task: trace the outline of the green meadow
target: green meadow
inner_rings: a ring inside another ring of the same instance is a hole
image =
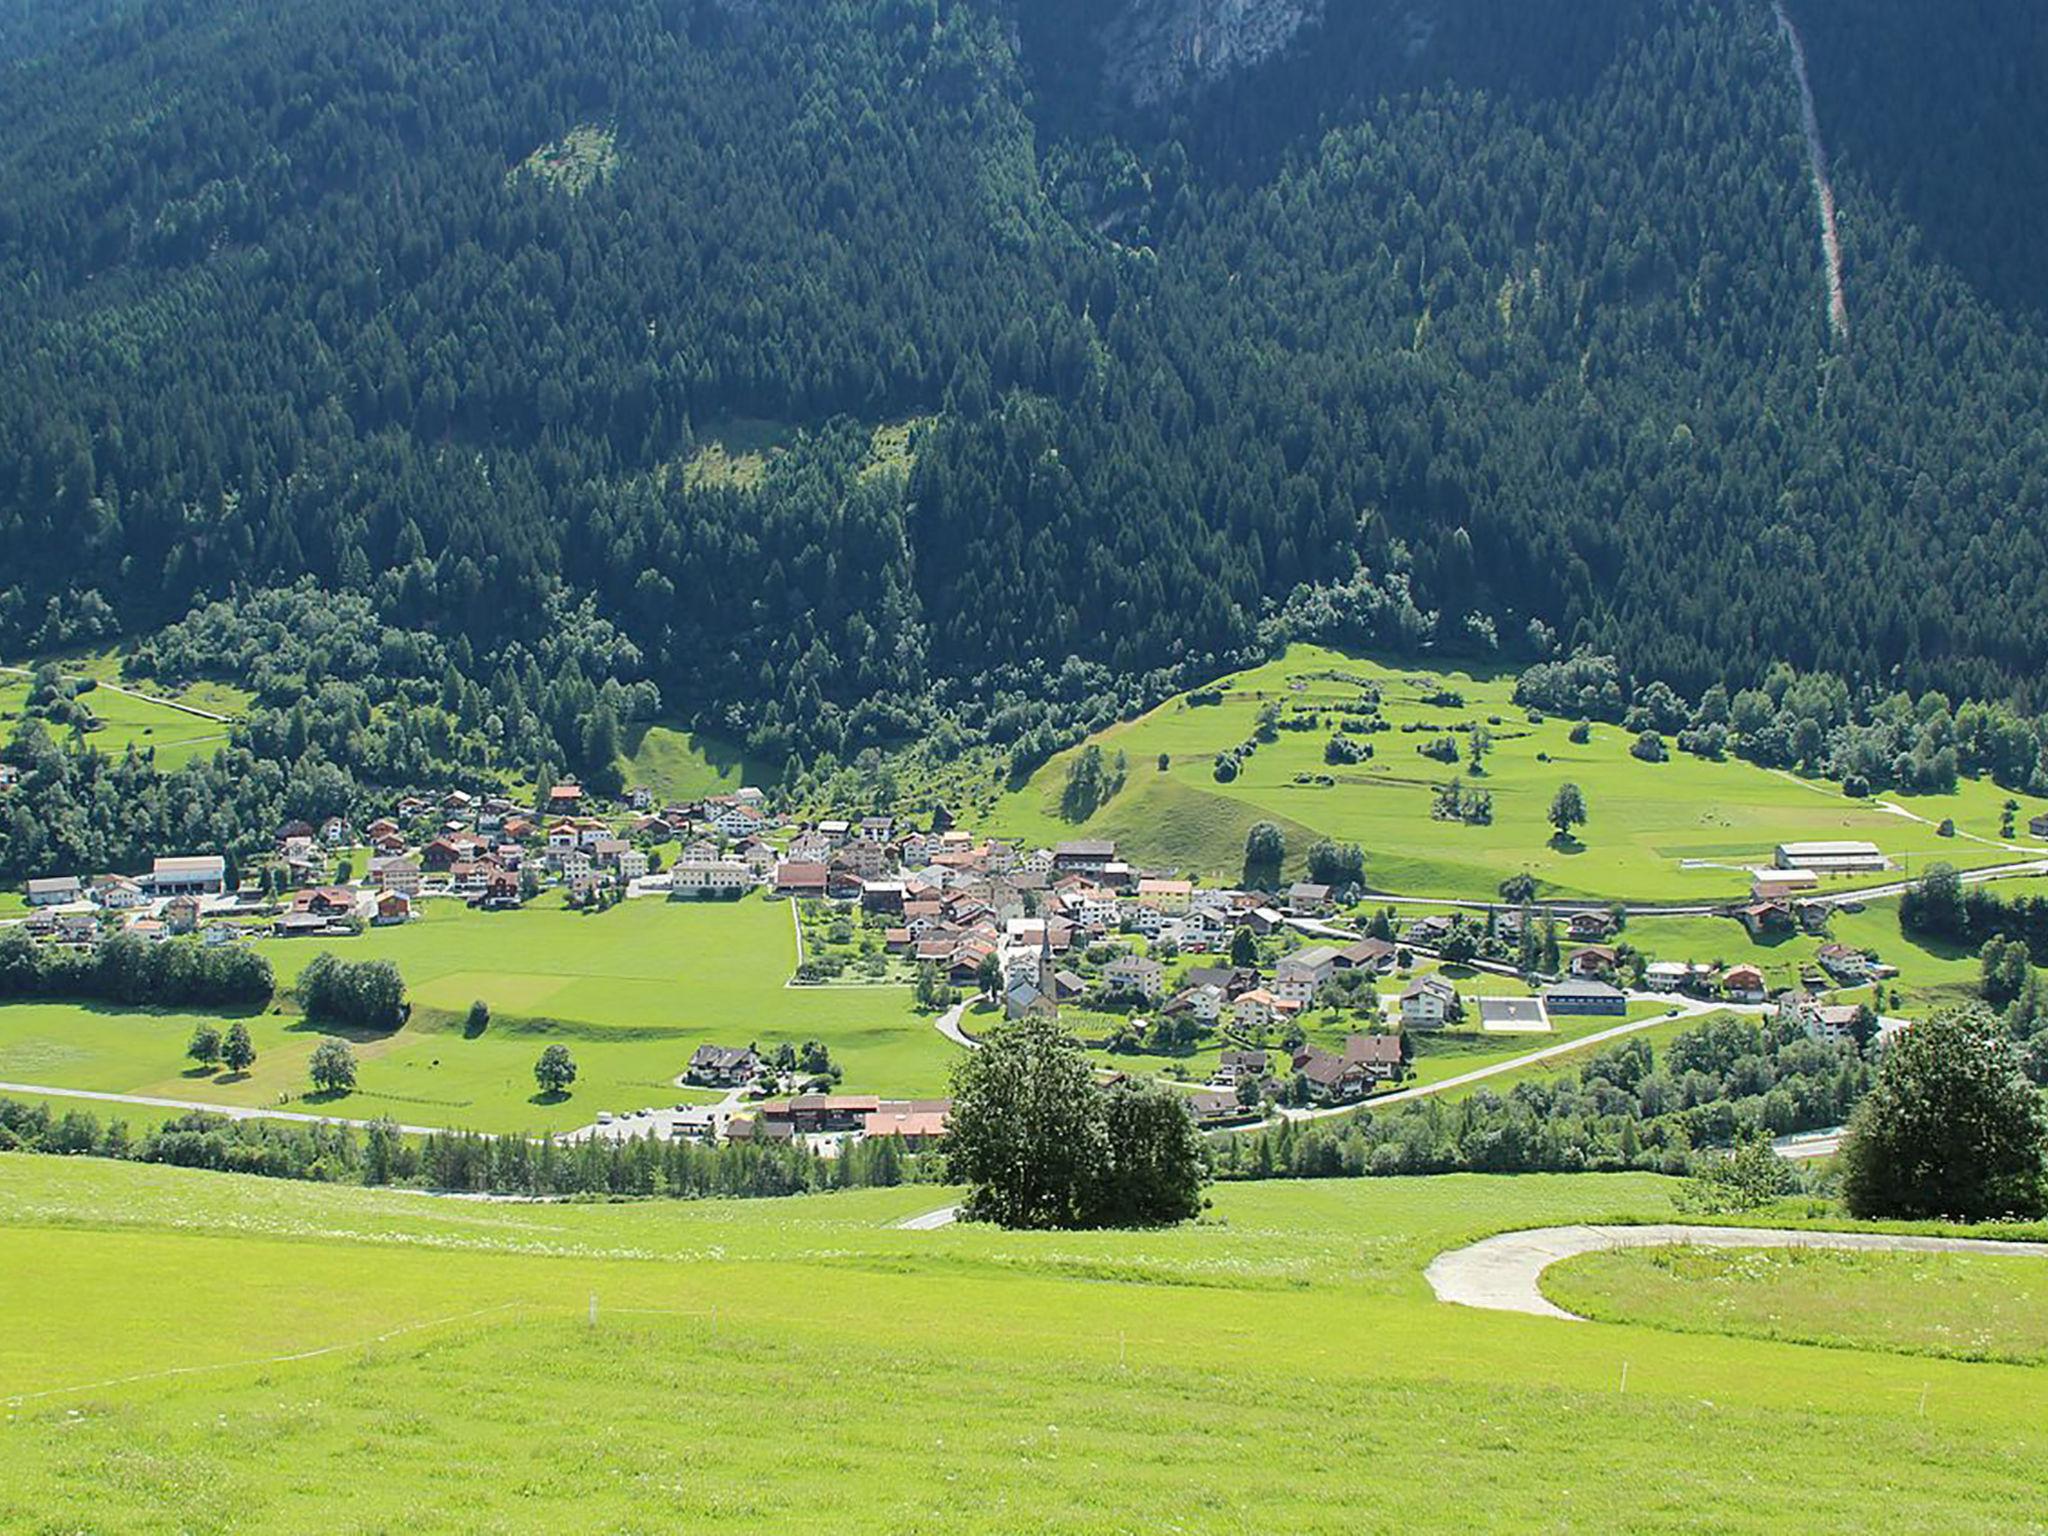
[[[1803,1249],[1746,1250],[1675,1246],[1582,1255],[1549,1269],[1541,1283],[1550,1300],[1584,1317],[1671,1329],[1813,1343],[1844,1349],[1879,1350],[2035,1365],[2048,1364],[2048,1250],[2039,1257],[1974,1254],[1876,1253]]]
[[[132,745],[139,750],[154,750],[159,766],[169,769],[212,754],[227,743],[230,726],[164,704],[99,687],[82,696],[84,702],[104,725],[85,738],[95,750],[116,757]],[[31,686],[26,676],[0,672],[0,734],[10,736],[27,703]],[[247,696],[210,686],[180,693],[179,699],[215,713],[232,714],[246,706]],[[66,669],[96,676],[101,671],[116,677],[119,669],[110,665],[72,668],[68,663]],[[68,738],[68,730],[55,732],[60,741]]]
[[[1666,763],[1646,764],[1629,755],[1630,735],[1616,726],[1595,725],[1585,746],[1570,743],[1568,718],[1532,724],[1512,701],[1514,674],[1396,667],[1310,646],[1294,646],[1283,659],[1231,676],[1220,704],[1196,705],[1185,694],[1091,739],[1128,762],[1125,788],[1080,825],[1060,819],[1059,799],[1073,751],[1058,755],[995,806],[991,829],[1038,845],[1083,835],[1114,836],[1133,859],[1233,879],[1241,870],[1245,832],[1262,818],[1281,825],[1296,862],[1317,835],[1355,842],[1365,848],[1369,882],[1384,891],[1476,899],[1492,898],[1503,878],[1526,870],[1549,895],[1648,901],[1719,901],[1747,893],[1743,867],[1767,862],[1781,841],[1853,838],[1875,842],[1908,873],[1938,857],[1968,867],[2014,859],[1995,840],[2003,794],[1979,783],[1909,803],[1917,820],[1843,797],[1838,787],[1734,761],[1710,762],[1674,752]],[[1477,723],[1494,741],[1474,785],[1493,795],[1493,823],[1471,827],[1430,819],[1433,789],[1466,769],[1420,755],[1420,744],[1445,735],[1465,746],[1464,728]],[[1388,730],[1365,736],[1375,755],[1359,765],[1326,765],[1324,747],[1338,725],[1332,709],[1361,700],[1367,683],[1380,689]],[[1215,755],[1252,738],[1260,708],[1270,702],[1292,717],[1321,713],[1317,730],[1284,731],[1245,760],[1238,778],[1222,784],[1212,774]],[[1591,818],[1567,847],[1553,845],[1546,815],[1554,792],[1566,780],[1581,785]],[[1933,823],[1951,816],[1964,836],[1943,839]],[[1427,702],[1443,689],[1463,695],[1459,707]]]
[[[520,913],[483,914],[451,901],[426,901],[416,922],[343,940],[262,940],[284,989],[322,947],[352,959],[391,959],[407,979],[414,1017],[395,1033],[351,1036],[359,1061],[359,1087],[353,1094],[306,1103],[306,1059],[326,1032],[284,1006],[246,1019],[260,1058],[246,1078],[199,1072],[182,1055],[198,1016],[57,1003],[0,1007],[0,1080],[253,1106],[279,1105],[354,1117],[500,1131],[565,1129],[591,1122],[599,1108],[621,1111],[691,1099],[673,1084],[697,1044],[822,1040],[845,1071],[845,1088],[920,1095],[942,1092],[954,1050],[911,1005],[908,988],[790,988],[795,942],[787,905],[759,900],[697,904],[638,899],[601,913],[577,914],[546,898]],[[574,1090],[560,1101],[537,1097],[531,1068],[544,1046],[558,1041],[570,1047],[580,1070]],[[465,1017],[475,999],[491,1010],[489,1027],[472,1036]]]
[[[1669,1217],[1672,1185],[1651,1176],[1408,1179],[1219,1187],[1202,1222],[1166,1232],[1038,1234],[896,1228],[949,1195],[917,1187],[775,1201],[590,1205],[485,1204],[89,1161],[0,1156],[0,1267],[23,1282],[0,1291],[0,1529],[162,1532],[906,1529],[929,1531],[1556,1529],[1727,1531],[1866,1528],[1879,1499],[1888,1530],[2023,1530],[2039,1523],[2038,1469],[2048,1450],[2040,1369],[1468,1311],[1434,1302],[1421,1272],[1435,1252],[1514,1225]]]

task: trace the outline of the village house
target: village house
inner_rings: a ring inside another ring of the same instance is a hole
[[[1329,946],[1312,946],[1281,958],[1276,967],[1273,989],[1278,995],[1306,1006],[1312,1003],[1319,989],[1336,971],[1339,951]]]
[[[163,908],[161,918],[167,931],[174,936],[188,935],[197,931],[200,925],[200,904],[197,896],[183,895],[171,899]]]
[[[1055,869],[1055,857],[1051,849],[1038,848],[1025,855],[1019,862],[1019,868],[1028,873],[1051,876]]]
[[[1243,1049],[1226,1049],[1221,1054],[1219,1063],[1211,1081],[1226,1086],[1233,1086],[1244,1079],[1263,1080],[1268,1074],[1270,1062],[1269,1054],[1266,1050]]]
[[[552,813],[572,813],[582,805],[583,795],[580,785],[572,781],[555,784],[549,788],[543,809]]]
[[[703,1044],[694,1051],[688,1064],[686,1075],[691,1082],[711,1086],[741,1086],[753,1083],[762,1071],[762,1060],[753,1046],[734,1048]]]
[[[1402,930],[1401,937],[1404,943],[1414,946],[1433,948],[1449,937],[1454,925],[1450,917],[1439,915],[1429,915],[1413,921]]]
[[[2029,831],[2032,836],[2039,839],[2048,839],[2048,812],[2031,818],[2029,822]]]
[[[1164,967],[1159,961],[1145,956],[1125,953],[1103,967],[1102,976],[1106,985],[1116,991],[1134,993],[1148,1000],[1158,997],[1163,989]]]
[[[1818,889],[1821,882],[1820,877],[1815,871],[1800,869],[1763,869],[1752,871],[1750,893],[1753,902],[1783,902],[1810,894]]]
[[[789,843],[785,854],[789,860],[807,863],[823,863],[828,861],[835,843],[820,830],[814,828],[799,832]]]
[[[1084,839],[1059,843],[1053,851],[1051,866],[1053,870],[1063,873],[1101,873],[1116,860],[1116,845],[1113,840]]]
[[[948,1131],[951,1105],[949,1100],[919,1101],[883,1101],[865,1117],[860,1130],[864,1140],[892,1136],[900,1139],[908,1152],[923,1152],[942,1143]]]
[[[1443,1028],[1462,1012],[1462,1005],[1454,986],[1440,976],[1433,974],[1416,978],[1401,994],[1399,1004],[1403,1023],[1406,1027],[1429,1029]]]
[[[369,884],[382,890],[390,890],[415,898],[420,892],[423,882],[421,865],[417,860],[407,857],[386,856],[371,859],[368,871]]]
[[[29,879],[25,887],[26,900],[31,907],[63,905],[83,900],[85,887],[76,875]]]
[[[1193,889],[1192,882],[1174,879],[1141,879],[1137,888],[1137,902],[1162,913],[1178,915],[1189,911]]]
[[[89,946],[97,941],[99,930],[99,918],[97,913],[88,912],[63,912],[55,915],[52,929],[56,943],[72,946]]]
[[[147,898],[138,882],[123,875],[111,873],[95,876],[91,883],[90,896],[96,904],[107,910],[129,910],[143,905]]]
[[[1568,959],[1568,971],[1574,977],[1584,979],[1598,979],[1613,974],[1619,956],[1614,948],[1602,945],[1592,945],[1573,950]]]
[[[1331,904],[1332,892],[1330,885],[1311,882],[1297,882],[1289,887],[1286,893],[1287,908],[1294,916],[1318,916],[1327,912]]]
[[[1663,993],[1672,993],[1680,990],[1693,980],[1697,973],[1695,967],[1684,962],[1656,961],[1646,966],[1644,974],[1645,984],[1650,990]]]
[[[413,898],[395,890],[387,890],[378,895],[374,908],[373,923],[379,926],[392,926],[409,922],[413,914]]]
[[[1840,943],[1830,943],[1820,946],[1815,959],[1829,976],[1842,985],[1859,985],[1871,979],[1871,962],[1865,954]]]
[[[723,837],[732,840],[755,836],[764,828],[765,818],[757,806],[733,800],[720,803],[707,803],[703,820]]]
[[[1597,943],[1611,936],[1616,926],[1613,918],[1608,912],[1588,910],[1571,913],[1566,922],[1567,935],[1573,942],[1585,944]]]
[[[1239,1029],[1258,1030],[1274,1027],[1300,1012],[1300,1004],[1283,998],[1262,987],[1256,987],[1237,996],[1231,1005],[1232,1020]]]
[[[1384,975],[1396,968],[1399,947],[1390,941],[1367,936],[1337,951],[1336,970],[1366,970],[1374,974]]]
[[[1790,906],[1774,900],[1750,903],[1739,910],[1738,917],[1753,938],[1760,938],[1770,934],[1790,932],[1796,927],[1796,920]]]
[[[521,905],[523,898],[520,878],[508,871],[500,870],[489,878],[483,890],[474,903],[483,910],[498,911],[515,909]]]
[[[293,913],[314,915],[326,918],[347,916],[355,911],[356,893],[348,887],[324,886],[296,892],[292,898],[290,909]]]
[[[1399,1075],[1402,1067],[1401,1041],[1397,1035],[1352,1035],[1342,1056],[1313,1045],[1304,1045],[1293,1057],[1293,1069],[1306,1080],[1311,1096],[1322,1103],[1344,1103],[1362,1096],[1377,1083]]]
[[[1185,1013],[1199,1024],[1213,1026],[1220,1019],[1226,1000],[1226,994],[1222,988],[1212,983],[1185,988],[1174,996],[1167,1004],[1168,1013]]]
[[[550,853],[559,853],[577,847],[579,840],[579,828],[573,820],[560,820],[549,825],[546,835],[546,846]]]
[[[1760,1003],[1766,999],[1766,984],[1764,974],[1760,968],[1749,964],[1740,964],[1726,969],[1721,978],[1720,986],[1723,996],[1732,1001],[1751,1003]]]

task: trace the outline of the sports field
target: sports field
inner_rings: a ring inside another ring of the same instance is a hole
[[[1082,835],[1114,836],[1133,859],[1235,878],[1241,870],[1245,833],[1260,818],[1280,824],[1296,861],[1319,834],[1362,845],[1371,884],[1391,892],[1487,899],[1507,876],[1526,870],[1553,894],[1650,901],[1721,900],[1747,892],[1739,866],[1766,863],[1782,840],[1857,839],[1875,842],[1908,873],[1939,857],[1968,868],[2022,857],[1971,837],[1941,838],[1932,823],[1952,816],[1961,832],[1995,840],[2003,794],[1969,783],[1949,797],[1915,797],[1909,807],[1924,822],[1841,796],[1838,788],[1734,761],[1710,762],[1677,753],[1661,764],[1645,764],[1628,754],[1632,737],[1617,726],[1595,725],[1585,746],[1570,743],[1571,720],[1553,717],[1533,726],[1512,702],[1513,675],[1391,667],[1315,647],[1295,646],[1281,660],[1232,676],[1220,704],[1192,705],[1186,694],[1092,739],[1128,762],[1126,787],[1081,826],[1061,820],[1057,807],[1072,753],[1059,755],[996,805],[993,829],[1038,845]],[[1470,826],[1431,820],[1432,790],[1466,768],[1420,755],[1419,744],[1448,736],[1463,750],[1472,724],[1489,730],[1494,743],[1474,784],[1493,795],[1493,824]],[[1323,760],[1339,706],[1359,702],[1368,683],[1380,689],[1389,730],[1367,736],[1375,755],[1364,763],[1334,768]],[[1317,730],[1284,730],[1246,759],[1236,780],[1220,784],[1212,774],[1215,755],[1252,738],[1260,708],[1270,702],[1292,717],[1322,712]],[[1546,818],[1552,795],[1567,780],[1582,787],[1591,815],[1569,848],[1554,847]],[[1462,706],[1426,702],[1445,689],[1463,696]]]
[[[1887,1530],[2024,1530],[2038,1521],[2038,1469],[2048,1450],[2040,1370],[1467,1311],[1434,1302],[1420,1275],[1433,1253],[1505,1226],[1669,1215],[1669,1184],[1652,1176],[1416,1179],[1222,1187],[1202,1224],[1167,1232],[1040,1235],[893,1228],[947,1196],[917,1187],[781,1201],[605,1206],[489,1205],[95,1162],[0,1156],[0,1267],[27,1282],[0,1291],[0,1527],[11,1530],[288,1531],[913,1529],[927,1531],[1530,1529],[1722,1531],[1865,1528],[1880,1503]]]
[[[360,1088],[345,1098],[288,1106],[353,1117],[503,1131],[564,1129],[589,1123],[599,1109],[623,1111],[686,1099],[672,1084],[697,1044],[822,1040],[845,1071],[845,1088],[913,1095],[941,1093],[954,1051],[901,988],[787,988],[795,944],[787,905],[754,899],[735,903],[628,902],[603,913],[573,914],[551,899],[517,913],[481,914],[452,901],[424,903],[419,921],[346,940],[262,940],[284,989],[323,946],[352,959],[390,958],[407,978],[415,1018],[396,1033],[355,1038]],[[306,1092],[305,1062],[322,1035],[288,1007],[247,1019],[260,1059],[246,1079],[190,1074],[183,1052],[198,1017],[63,1004],[21,1004],[0,1008],[0,1080],[256,1106]],[[570,1096],[557,1102],[537,1097],[531,1067],[545,1045],[568,1045],[581,1074]],[[490,1026],[472,1038],[464,1023],[472,1000],[487,1002]]]

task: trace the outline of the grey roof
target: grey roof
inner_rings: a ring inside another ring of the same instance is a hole
[[[1626,998],[1626,993],[1610,984],[1595,980],[1575,980],[1554,985],[1546,989],[1543,995],[1546,999],[1554,996],[1573,997],[1596,997],[1604,999]]]

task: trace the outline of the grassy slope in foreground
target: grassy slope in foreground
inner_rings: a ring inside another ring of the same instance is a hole
[[[1245,830],[1259,818],[1282,823],[1297,861],[1314,834],[1356,842],[1366,850],[1370,881],[1391,891],[1489,900],[1506,876],[1525,870],[1558,895],[1644,900],[1717,901],[1745,893],[1747,881],[1733,868],[1682,868],[1688,858],[1729,866],[1766,863],[1780,841],[1852,838],[1873,841],[1911,869],[1938,857],[1969,867],[2018,857],[1968,837],[1941,839],[1933,826],[1844,798],[1833,784],[1803,781],[1732,759],[1716,763],[1674,753],[1668,762],[1646,765],[1628,754],[1632,738],[1618,727],[1598,724],[1584,747],[1569,742],[1570,720],[1553,718],[1533,727],[1512,701],[1514,675],[1386,665],[1311,646],[1294,646],[1282,659],[1233,676],[1221,705],[1189,706],[1184,695],[1092,739],[1128,759],[1127,787],[1081,827],[1061,820],[1056,810],[1072,752],[1059,754],[996,806],[994,828],[1037,844],[1094,832],[1114,836],[1138,859],[1234,878],[1241,870]],[[1291,714],[1359,699],[1361,688],[1330,673],[1377,683],[1392,730],[1369,736],[1375,756],[1363,764],[1332,768],[1322,758],[1336,718],[1260,746],[1233,783],[1217,783],[1211,770],[1215,754],[1250,739],[1261,704],[1274,701]],[[1463,769],[1419,755],[1419,743],[1495,716],[1494,745],[1478,785],[1493,795],[1494,823],[1471,828],[1430,819],[1432,788]],[[1916,797],[1911,808],[1930,822],[1952,815],[1962,832],[1995,839],[2001,795],[1968,783],[1950,797]],[[1578,782],[1592,809],[1581,847],[1565,852],[1551,845],[1546,811],[1559,783]],[[1440,685],[1463,695],[1463,707],[1439,707],[1422,701]],[[1295,783],[1296,775],[1327,775],[1337,781],[1326,788]],[[1401,731],[1410,721],[1428,724],[1428,733]]]
[[[1471,1312],[1435,1304],[1419,1276],[1434,1251],[1507,1225],[1669,1214],[1668,1185],[1647,1176],[1383,1181],[1223,1188],[1212,1222],[1158,1234],[901,1233],[889,1224],[941,1197],[915,1188],[790,1201],[685,1206],[486,1206],[71,1160],[0,1158],[0,1265],[37,1281],[0,1294],[0,1391],[22,1395],[0,1426],[0,1526],[137,1530],[741,1529],[1118,1530],[1145,1528],[1526,1528],[1531,1521],[1641,1530],[1851,1528],[1883,1497],[1892,1529],[2020,1528],[2038,1515],[2036,1470],[2047,1448],[2036,1372]],[[288,1363],[236,1364],[333,1345],[333,1352]],[[120,1378],[215,1364],[202,1374]]]
[[[352,959],[388,958],[400,965],[415,1003],[415,1019],[393,1034],[354,1037],[361,1072],[356,1094],[290,1108],[361,1118],[506,1131],[564,1129],[591,1122],[599,1108],[620,1111],[691,1097],[671,1085],[697,1044],[823,1040],[844,1068],[846,1088],[905,1094],[942,1092],[954,1049],[911,1007],[907,988],[788,988],[795,945],[788,909],[780,903],[683,904],[644,899],[585,916],[546,903],[517,913],[478,914],[454,902],[428,902],[419,922],[346,940],[263,941],[284,989],[322,947]],[[246,1080],[189,1074],[183,1050],[199,1016],[62,1004],[18,1004],[0,1008],[0,1080],[256,1106],[307,1090],[305,1062],[324,1033],[288,1010],[246,1018],[260,1059]],[[531,1068],[545,1044],[568,1044],[581,1074],[571,1096],[556,1103],[537,1099]],[[467,1037],[462,1018],[473,998],[489,1004],[493,1022],[480,1036]]]
[[[1604,1321],[1646,1324],[1685,1332],[1723,1334],[2036,1365],[2048,1362],[2048,1249],[2040,1258],[1966,1254],[1868,1253],[1812,1249],[1738,1250],[1672,1247],[1580,1255],[1545,1272],[1545,1295],[1569,1311]]]

